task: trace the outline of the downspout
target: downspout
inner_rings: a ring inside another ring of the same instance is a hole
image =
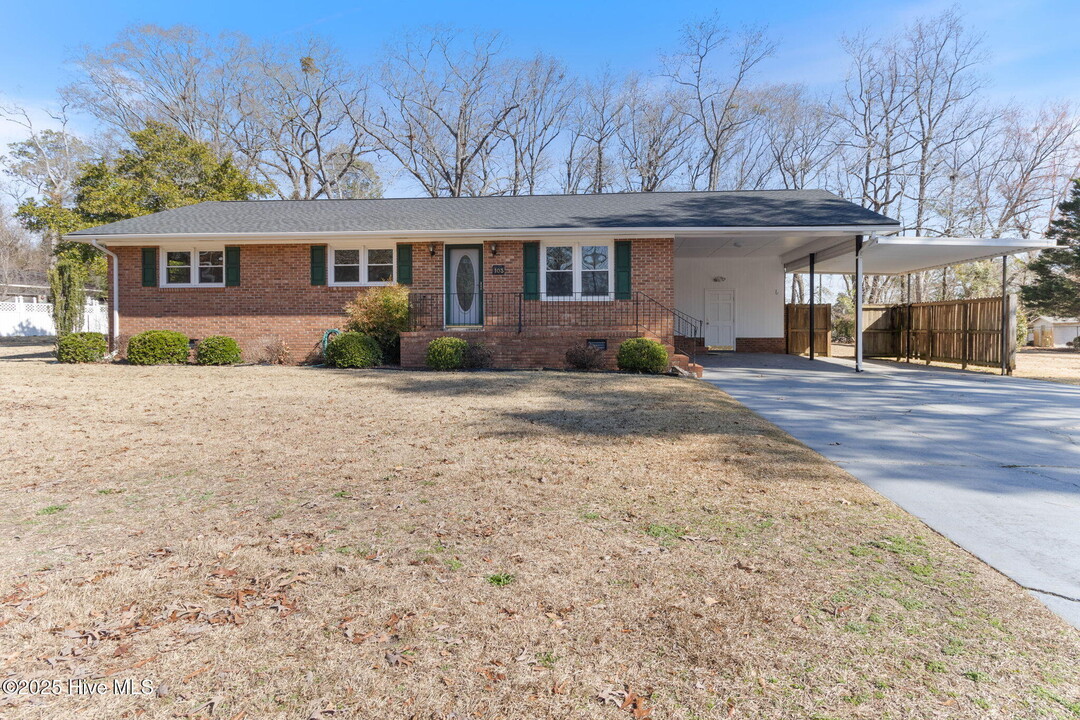
[[[89,244],[101,251],[112,259],[112,290],[110,295],[111,303],[111,322],[113,355],[119,351],[119,314],[118,309],[119,297],[118,258],[116,254],[107,248],[99,244],[96,238],[90,239]]]

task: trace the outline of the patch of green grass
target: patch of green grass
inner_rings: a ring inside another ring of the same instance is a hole
[[[464,563],[460,560],[456,558],[451,558],[446,561],[446,565],[450,570],[455,571],[460,569],[464,567]]]
[[[927,551],[921,539],[917,538],[910,540],[901,536],[889,536],[879,540],[869,541],[867,545],[896,554],[905,554],[926,555]]]
[[[911,598],[903,598],[899,597],[894,599],[906,610],[916,610],[924,607],[924,603],[918,600]]]
[[[964,653],[964,642],[958,639],[951,638],[942,649],[942,653],[948,656],[958,656]]]
[[[864,635],[868,633],[869,628],[865,623],[854,621],[850,621],[843,626],[846,631]]]
[[[496,587],[505,587],[514,582],[515,578],[514,574],[504,572],[489,575],[484,578],[490,584]]]
[[[600,513],[593,511],[588,511],[581,513],[581,518],[587,520],[595,520],[600,518]]]
[[[681,528],[674,526],[655,524],[649,524],[645,531],[646,534],[654,538],[671,540],[680,538],[684,533]]]
[[[988,674],[973,670],[969,670],[962,673],[962,676],[976,683],[984,682],[988,682],[990,678]]]
[[[284,516],[284,511],[279,510],[267,516],[269,520],[275,520],[280,518]]]
[[[861,545],[857,545],[849,548],[849,552],[852,556],[857,557],[864,557],[872,554],[874,552],[869,548]]]
[[[1058,703],[1065,708],[1076,717],[1080,717],[1080,702],[1072,702],[1063,698],[1049,690],[1039,686],[1035,686],[1033,690],[1034,694],[1038,697]]]
[[[537,663],[543,667],[550,669],[554,667],[559,658],[559,657],[550,652],[544,652],[536,655]]]
[[[976,697],[972,698],[972,702],[978,707],[983,710],[987,710],[991,709],[991,705],[986,699]]]
[[[920,564],[916,563],[908,566],[908,569],[914,574],[920,577],[931,577],[935,572],[935,568],[930,564]]]
[[[122,493],[123,490],[111,488],[101,488],[96,491],[97,494],[102,495],[108,495]]]
[[[37,511],[36,515],[50,515],[58,513],[63,511],[69,506],[66,504],[61,504],[57,505],[51,505],[41,509]]]
[[[945,663],[938,661],[929,661],[925,663],[925,668],[928,672],[935,673],[944,673],[947,671],[947,667]]]
[[[338,490],[331,495],[335,498],[347,499],[351,499],[352,496],[345,490]]]

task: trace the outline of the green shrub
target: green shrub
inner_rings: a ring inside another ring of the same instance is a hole
[[[492,351],[485,345],[481,343],[469,343],[465,351],[463,359],[463,367],[467,369],[482,369],[494,367],[494,359]]]
[[[200,340],[196,348],[195,357],[196,363],[200,365],[232,365],[240,362],[242,355],[240,347],[233,338],[226,336],[211,336]]]
[[[373,337],[356,332],[346,332],[338,335],[328,343],[325,355],[326,364],[332,367],[343,368],[366,368],[376,366],[382,362],[382,353],[378,342]]]
[[[430,368],[436,370],[455,370],[463,367],[468,343],[464,340],[452,337],[441,337],[433,340],[429,343],[426,353],[426,365]]]
[[[189,338],[182,333],[164,330],[148,330],[133,336],[128,343],[127,354],[128,362],[138,365],[175,364],[182,364],[187,362],[189,357]]]
[[[400,358],[400,333],[408,329],[409,313],[409,290],[407,286],[395,284],[390,286],[369,288],[359,293],[344,309],[347,316],[346,329],[373,337],[378,342],[385,360],[397,363]]]
[[[57,341],[56,355],[59,362],[66,363],[81,363],[98,362],[103,359],[108,350],[108,344],[104,335],[96,332],[77,332],[60,336]]]
[[[623,371],[655,374],[664,372],[668,369],[669,361],[667,352],[663,345],[657,341],[645,338],[632,338],[623,342],[619,347],[617,355],[617,365]]]
[[[569,368],[580,370],[596,370],[604,368],[603,352],[594,346],[585,343],[572,346],[565,352],[565,360]]]

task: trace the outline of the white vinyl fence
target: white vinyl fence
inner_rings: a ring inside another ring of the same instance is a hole
[[[25,302],[18,300],[14,302],[0,301],[0,337],[55,336],[55,328],[52,316],[52,303]],[[107,307],[103,304],[89,301],[86,306],[83,330],[108,334],[108,318]]]

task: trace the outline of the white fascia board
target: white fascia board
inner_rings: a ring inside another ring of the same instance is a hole
[[[603,237],[615,239],[656,238],[672,238],[676,236],[703,236],[710,237],[729,234],[798,233],[870,234],[894,231],[893,226],[798,226],[736,227],[721,227],[575,228],[474,230],[422,231],[287,232],[273,233],[204,233],[65,235],[62,239],[66,241],[88,242],[95,240],[113,245],[129,245],[183,241],[226,241],[232,244],[296,243],[305,241],[352,240],[372,238],[381,240],[422,242],[426,240],[470,239],[512,240],[549,239],[555,237]]]

